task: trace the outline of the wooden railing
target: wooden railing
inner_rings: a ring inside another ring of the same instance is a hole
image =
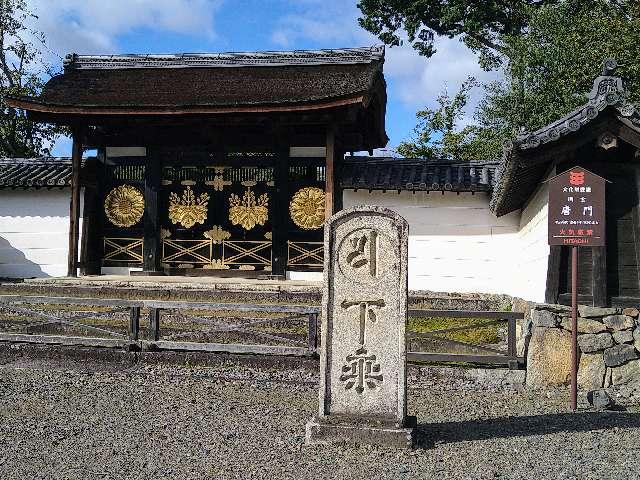
[[[422,318],[473,319],[474,321],[465,325],[432,330],[421,332],[408,330],[407,334],[408,352],[407,357],[410,362],[459,362],[481,364],[508,365],[510,369],[517,369],[524,365],[525,359],[517,356],[516,341],[516,333],[517,321],[524,319],[524,314],[518,312],[496,311],[440,310],[418,309],[413,309],[408,312],[411,319]],[[493,328],[506,325],[506,342],[500,341],[498,345],[489,345],[446,338],[465,332],[481,329]],[[443,351],[432,351],[437,348]]]
[[[146,351],[173,350],[304,356],[315,355],[317,348],[317,338],[319,307],[286,305],[208,303],[144,300],[127,300],[57,297],[25,297],[0,295],[0,341],[11,342],[121,348]],[[146,314],[148,322],[141,321]]]
[[[130,300],[60,297],[40,297],[9,295],[0,296],[0,342],[7,342],[121,348],[133,351],[157,351],[161,350],[302,356],[316,356],[318,349],[318,323],[320,308],[316,306],[190,302],[150,300]],[[502,365],[517,369],[524,364],[524,358],[516,356],[516,322],[524,317],[523,313],[495,311],[431,310],[413,309],[409,311],[409,319],[474,319],[464,325],[443,328],[413,329],[407,331],[408,360],[412,362],[457,362]],[[498,328],[502,325],[506,326],[505,334],[497,344],[475,343],[456,339],[461,332],[477,329]]]

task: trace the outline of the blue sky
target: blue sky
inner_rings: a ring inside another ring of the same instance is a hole
[[[37,27],[48,36],[49,62],[60,65],[64,54],[71,52],[82,54],[130,53],[160,53],[333,48],[371,45],[381,42],[358,26],[356,1],[344,0],[29,0],[30,6],[39,16]],[[388,87],[387,130],[390,140],[388,147],[393,148],[401,141],[410,137],[415,123],[415,112],[423,107],[432,105],[436,96],[447,86],[453,91],[469,74],[485,81],[493,77],[478,68],[475,57],[456,39],[439,41],[439,52],[431,60],[420,57],[409,47],[387,48],[385,75]],[[70,142],[62,138],[54,148],[54,155],[70,155]]]

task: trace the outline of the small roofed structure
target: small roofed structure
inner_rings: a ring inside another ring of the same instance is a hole
[[[340,208],[340,199],[335,196],[336,172],[346,151],[371,151],[388,143],[385,130],[386,86],[383,73],[384,46],[345,49],[201,54],[84,56],[70,53],[65,59],[63,73],[49,80],[38,97],[9,96],[6,100],[11,107],[25,109],[32,120],[68,125],[73,133],[69,262],[68,275],[76,275],[80,266],[84,273],[98,273],[105,268],[119,268],[123,273],[137,268],[149,273],[284,275],[288,271],[321,270],[322,226],[325,218]],[[89,148],[98,148],[98,161],[87,165],[80,177],[82,151]],[[82,263],[79,259],[80,197],[82,188],[85,206]]]
[[[66,275],[69,229],[69,194],[72,176],[71,158],[41,157],[43,158],[0,158],[0,278],[21,278]]]
[[[581,303],[628,305],[636,305],[640,298],[640,231],[637,227],[640,221],[640,155],[640,110],[628,101],[622,78],[615,75],[616,64],[615,60],[606,60],[602,74],[595,81],[586,103],[562,118],[532,133],[522,133],[506,148],[504,159],[498,171],[498,179],[491,201],[491,210],[499,217],[521,209],[523,216],[544,226],[544,239],[546,242],[547,201],[548,192],[545,180],[574,166],[582,166],[610,181],[607,185],[606,232],[607,246],[580,249],[579,273],[579,299]],[[553,246],[549,250],[545,302],[569,302],[571,284],[568,247]]]

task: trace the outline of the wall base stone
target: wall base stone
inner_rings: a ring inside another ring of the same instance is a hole
[[[606,369],[602,353],[583,353],[580,357],[578,376],[578,385],[579,389],[588,390],[596,390],[602,388],[604,384]]]
[[[535,387],[557,386],[567,384],[570,378],[571,342],[571,337],[570,333],[559,328],[536,327],[533,331],[527,354],[527,373],[526,382],[528,386]]]

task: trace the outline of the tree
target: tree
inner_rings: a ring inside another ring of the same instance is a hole
[[[34,123],[27,118],[25,113],[6,106],[5,95],[34,96],[39,94],[46,78],[52,75],[51,69],[44,64],[38,47],[45,45],[44,34],[30,27],[29,22],[37,18],[28,8],[25,0],[0,0],[0,156],[23,157],[49,155],[49,147],[60,132],[59,128],[48,125]]]
[[[527,31],[523,34],[504,37],[505,54],[508,58],[502,69],[505,80],[487,85],[486,94],[477,112],[477,120],[482,127],[503,131],[503,135],[512,137],[521,129],[532,131],[554,121],[586,102],[586,97],[592,87],[594,77],[600,72],[604,59],[615,58],[620,66],[617,73],[625,79],[625,85],[630,101],[640,101],[640,4],[634,1],[616,2],[601,0],[586,3],[582,0],[565,0],[557,4],[541,9],[532,16]]]
[[[468,103],[471,90],[478,85],[474,77],[469,77],[462,85],[456,94],[452,98],[445,89],[437,98],[438,107],[434,109],[427,109],[417,112],[418,124],[414,131],[415,136],[412,140],[403,142],[397,147],[398,153],[406,157],[420,157],[443,160],[456,161],[465,161],[491,158],[494,147],[489,136],[490,131],[470,124],[459,129],[460,123],[464,120],[466,107]]]
[[[559,0],[555,2],[538,3],[528,16],[525,29],[497,34],[493,41],[500,49],[494,51],[501,58],[497,65],[504,79],[485,86],[484,95],[474,117],[476,124],[465,128],[474,135],[463,135],[458,148],[467,149],[467,143],[483,155],[479,159],[500,159],[503,143],[514,138],[521,129],[532,131],[556,120],[585,102],[595,76],[601,71],[603,59],[615,58],[621,66],[617,73],[623,77],[630,101],[640,102],[640,2],[632,0]],[[437,128],[437,118],[426,116],[417,129],[425,129],[425,138],[431,134],[430,129]],[[444,144],[432,142],[437,154],[449,155]],[[416,147],[421,147],[419,134],[418,141],[413,142]],[[410,151],[405,144],[402,151]]]
[[[503,37],[521,34],[528,25],[531,14],[536,10],[546,5],[555,4],[558,0],[423,0],[362,0],[357,4],[363,15],[359,20],[361,27],[376,35],[386,44],[392,46],[402,45],[404,35],[418,52],[427,57],[431,57],[436,51],[434,44],[436,37],[441,36],[450,38],[459,37],[472,49],[481,55],[481,60],[487,69],[498,65],[504,50]],[[583,0],[586,4],[590,0]]]

